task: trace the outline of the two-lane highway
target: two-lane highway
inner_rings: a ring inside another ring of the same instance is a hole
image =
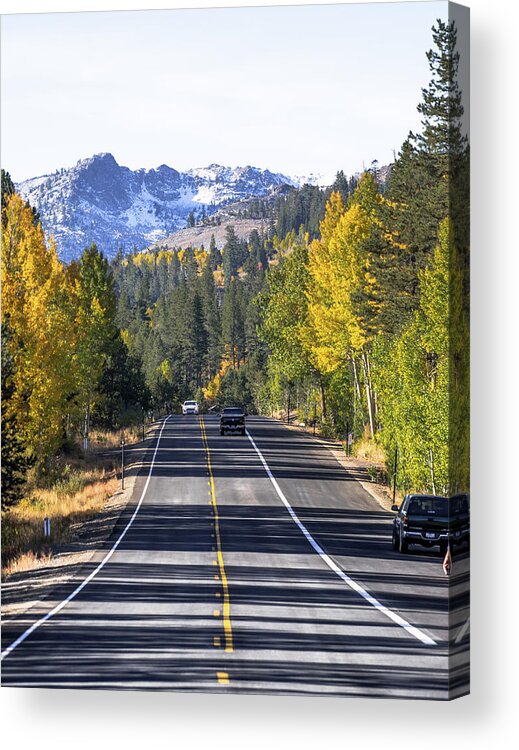
[[[59,591],[45,613],[28,614],[3,624],[2,685],[21,686],[223,691],[388,696],[445,699],[465,689],[467,635],[461,634],[468,576],[460,560],[455,624],[447,584],[438,553],[417,550],[406,557],[393,552],[390,545],[391,519],[323,445],[272,420],[250,417],[247,436],[220,436],[216,418],[170,416],[157,432],[135,487],[133,499],[109,542],[77,582]],[[458,666],[456,684],[448,676],[449,646]]]

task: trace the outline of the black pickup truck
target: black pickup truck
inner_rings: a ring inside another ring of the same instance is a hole
[[[220,434],[223,435],[227,432],[238,432],[242,435],[245,435],[245,414],[242,408],[238,407],[225,407],[220,414]]]
[[[469,543],[470,535],[470,515],[469,496],[465,494],[456,495],[450,498],[415,494],[408,494],[404,499],[400,507],[393,505],[391,510],[398,511],[393,523],[392,542],[393,549],[403,553],[407,552],[409,544],[419,544],[426,547],[432,547],[439,544],[441,554],[445,554],[448,546],[465,542]]]

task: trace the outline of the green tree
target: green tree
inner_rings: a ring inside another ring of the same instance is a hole
[[[194,370],[194,376],[195,384],[197,389],[201,388],[203,383],[203,374],[208,358],[208,333],[206,328],[206,324],[202,299],[197,284],[191,296],[191,311],[190,334],[192,341],[192,349],[193,353],[192,366]]]
[[[15,390],[15,365],[10,346],[10,337],[8,324],[3,322],[2,327],[1,354],[1,396],[2,400],[1,421],[1,510],[5,511],[17,503],[22,497],[29,463],[27,459],[27,447],[23,438],[23,433],[16,410],[13,406],[13,397]]]
[[[209,256],[208,264],[210,268],[214,271],[221,265],[222,261],[222,255],[218,247],[217,247],[214,234],[212,234],[210,239]]]
[[[2,169],[1,172],[1,198],[2,218],[4,214],[4,209],[6,208],[9,197],[15,193],[15,187],[13,183],[9,173]],[[2,222],[3,224],[3,217]]]
[[[224,284],[227,290],[230,286],[232,280],[236,278],[241,259],[241,250],[240,243],[235,231],[234,226],[228,225],[225,230],[226,238],[223,250],[223,258]]]
[[[82,422],[82,430],[86,440],[88,437],[92,407],[103,397],[100,388],[102,376],[117,339],[117,330],[115,325],[116,301],[113,278],[108,262],[96,245],[92,245],[84,250],[79,264],[72,264],[69,268],[75,295],[75,324],[76,338],[72,363],[76,393],[75,400]]]
[[[261,312],[260,338],[268,344],[270,356],[269,364],[289,382],[302,377],[309,372],[311,368],[308,352],[303,342],[303,332],[308,313],[306,295],[308,284],[308,251],[305,245],[297,244],[289,255],[282,259],[278,266],[272,268],[267,275],[266,286],[259,296],[258,301]]]
[[[229,286],[225,293],[222,310],[222,340],[224,348],[224,354],[233,369],[238,369],[245,354],[245,310],[246,302],[242,283],[237,278],[231,281]]]
[[[150,397],[141,368],[139,359],[129,353],[128,349],[121,336],[117,335],[107,355],[99,384],[99,399],[93,411],[93,420],[97,424],[113,429],[119,428],[123,422],[126,413],[130,410],[139,410],[148,409],[150,405]]]
[[[468,239],[468,149],[466,136],[462,132],[463,106],[458,81],[459,54],[456,50],[456,31],[454,23],[445,23],[439,20],[433,30],[434,47],[427,54],[432,77],[427,88],[422,90],[422,102],[417,106],[422,118],[422,130],[416,134],[410,132],[391,171],[386,208],[386,225],[393,239],[395,251],[394,268],[398,270],[390,275],[391,288],[386,293],[393,299],[390,317],[395,332],[419,304],[419,273],[426,265],[435,246],[438,228],[444,217],[449,217],[464,233],[457,241],[462,257],[467,255]]]
[[[398,447],[400,455],[399,483],[404,490],[413,489],[441,494],[468,489],[468,437],[464,426],[467,418],[459,425],[451,409],[452,371],[452,360],[457,354],[452,347],[452,327],[451,305],[454,298],[459,305],[463,294],[460,272],[454,272],[456,249],[453,243],[452,223],[446,218],[440,226],[438,241],[427,266],[420,273],[420,305],[398,337],[380,340],[375,356],[377,363],[376,376],[380,399],[381,421],[383,426],[381,436],[389,455]],[[466,332],[456,326],[455,337],[461,341]],[[452,429],[457,439],[454,447],[457,457],[453,465]]]
[[[202,302],[203,316],[207,342],[206,347],[206,357],[204,363],[209,379],[213,378],[219,370],[222,352],[221,335],[221,324],[213,271],[211,264],[208,262],[205,267],[200,279],[200,293]]]

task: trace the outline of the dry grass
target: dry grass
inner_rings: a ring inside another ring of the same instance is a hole
[[[117,431],[95,429],[90,432],[90,447],[92,450],[101,449],[110,449],[120,447],[123,437],[126,444],[138,442],[142,439],[142,426],[130,426]]]
[[[28,477],[25,496],[17,506],[2,514],[2,578],[17,572],[51,564],[53,552],[59,547],[71,541],[79,525],[95,517],[102,509],[108,498],[118,490],[119,482],[115,475],[120,462],[118,452],[109,458],[101,452],[119,448],[123,437],[126,444],[139,442],[142,437],[142,426],[136,425],[118,431],[102,430],[91,430],[89,451],[86,457],[82,455],[79,442],[74,441],[66,456],[57,457],[44,475],[36,476],[32,471]],[[43,532],[43,520],[47,517],[51,520],[51,537],[46,539]]]
[[[352,453],[358,459],[368,462],[367,471],[371,481],[383,486],[387,486],[388,480],[388,476],[386,464],[386,455],[381,445],[371,438],[367,428],[362,437],[354,443]]]
[[[32,551],[22,554],[7,565],[5,569],[2,570],[2,577],[6,577],[13,574],[35,569],[37,567],[50,564],[52,560],[52,554],[43,551],[38,555]]]
[[[119,484],[112,466],[88,466],[84,468],[74,467],[68,463],[64,468],[61,476],[50,489],[36,488],[28,491],[27,495],[17,506],[2,515],[2,577],[49,563],[53,549],[71,540],[75,526],[92,518],[100,511],[108,498],[116,492]],[[47,516],[51,522],[51,537],[45,538],[43,532],[43,521]]]
[[[385,465],[386,460],[386,456],[382,446],[370,437],[368,431],[365,431],[364,435],[353,444],[353,453],[357,458],[365,460],[377,465]]]

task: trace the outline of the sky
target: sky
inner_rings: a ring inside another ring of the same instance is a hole
[[[425,53],[432,45],[431,28],[437,17],[446,18],[447,2],[302,6],[160,11],[3,15],[1,21],[1,162],[15,182],[74,165],[78,160],[102,152],[111,152],[119,163],[134,169],[165,164],[180,170],[217,163],[233,167],[248,164],[292,175],[333,175],[339,168],[351,175],[377,159],[380,165],[391,162],[410,129],[418,130],[420,122],[416,107],[430,76]]]

